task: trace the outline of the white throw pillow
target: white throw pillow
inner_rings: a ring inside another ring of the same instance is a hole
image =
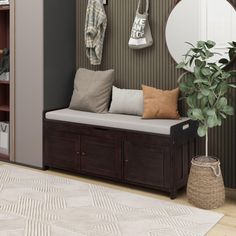
[[[144,91],[140,90],[120,89],[113,86],[112,91],[112,100],[109,112],[111,113],[115,113],[126,114],[142,116],[143,114],[143,92]]]

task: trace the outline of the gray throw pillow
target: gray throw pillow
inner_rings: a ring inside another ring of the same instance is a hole
[[[93,71],[81,68],[77,70],[74,82],[74,89],[72,97],[69,108],[71,109],[85,111],[89,112],[102,113],[107,112],[110,100],[111,91],[114,80],[114,70],[100,71]]]

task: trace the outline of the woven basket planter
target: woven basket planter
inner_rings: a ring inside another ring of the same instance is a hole
[[[209,157],[197,157],[192,159],[192,164],[188,181],[187,190],[187,195],[189,202],[197,207],[205,209],[214,209],[219,207],[223,205],[225,200],[225,190],[222,176],[220,167],[220,163],[217,159]]]

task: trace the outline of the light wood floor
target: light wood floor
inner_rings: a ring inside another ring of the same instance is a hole
[[[226,201],[224,205],[218,209],[212,211],[222,213],[225,215],[221,220],[206,236],[236,236],[236,190],[226,189]],[[109,182],[105,181],[97,180],[97,179],[78,176],[72,174],[49,170],[44,172],[40,170],[35,170],[37,171],[57,176],[67,177],[68,178],[81,181],[88,183],[97,184],[119,190],[132,193],[139,194],[145,196],[152,197],[157,199],[171,201],[168,196],[162,193],[140,189],[133,187],[129,187],[123,186]],[[185,192],[181,192],[178,196],[174,202],[183,204],[190,205],[187,200]],[[27,167],[22,167],[25,168]]]

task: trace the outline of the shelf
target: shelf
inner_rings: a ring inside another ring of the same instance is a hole
[[[2,111],[9,112],[10,110],[10,109],[9,105],[1,105],[0,107],[0,111]]]
[[[10,6],[8,5],[0,5],[0,11],[6,11],[10,9]]]
[[[10,81],[8,81],[0,80],[0,84],[2,84],[9,85],[10,83]]]
[[[0,153],[0,161],[8,161],[9,163],[10,160],[10,156],[5,154]]]

